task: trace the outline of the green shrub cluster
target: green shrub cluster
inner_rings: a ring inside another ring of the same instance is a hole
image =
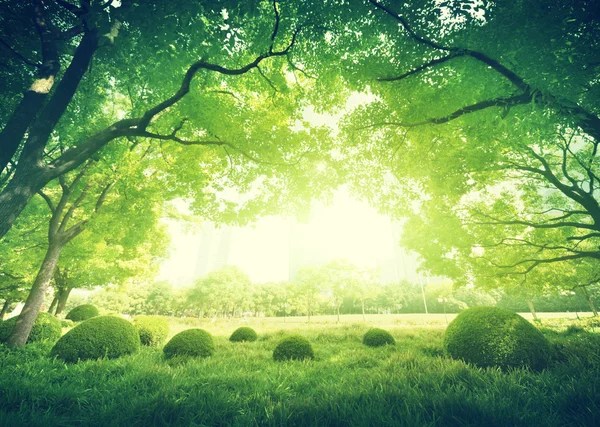
[[[206,331],[201,329],[189,329],[181,332],[172,337],[170,341],[164,346],[163,350],[165,357],[169,358],[179,356],[207,357],[213,354],[214,346],[212,335]]]
[[[46,341],[53,342],[57,340],[61,337],[62,331],[61,322],[56,317],[49,313],[45,312],[40,312],[37,317],[28,338],[27,343]],[[0,342],[6,342],[8,339],[17,321],[18,317],[19,316],[0,322]]]
[[[367,331],[363,337],[363,344],[372,347],[377,347],[387,345],[395,345],[395,340],[393,336],[387,331],[379,328],[373,328]]]
[[[460,313],[448,326],[445,333],[443,344],[445,352],[450,356],[481,367],[500,367],[504,369],[516,367],[529,367],[535,370],[542,369],[548,365],[552,355],[552,347],[546,338],[533,325],[517,314],[505,309],[494,307],[474,307]]]
[[[161,345],[166,339],[169,333],[169,324],[166,318],[159,316],[146,316],[142,315],[135,317],[133,323],[138,332],[140,339],[142,345],[153,346]]]
[[[279,343],[276,347],[273,353],[273,358],[275,361],[292,360],[314,359],[314,353],[310,342],[304,337],[294,335],[283,339]]]
[[[140,347],[140,339],[136,328],[129,322],[123,318],[112,316],[99,316],[80,323],[64,335],[51,350],[51,354],[67,362],[75,362],[79,360],[96,359],[104,357],[109,358],[115,358],[136,352]]]
[[[78,322],[87,320],[93,317],[99,316],[99,311],[94,305],[88,304],[83,304],[72,309],[65,317],[65,318],[74,322]]]
[[[256,341],[258,337],[256,331],[249,327],[240,327],[233,332],[229,339],[233,342],[250,341]]]

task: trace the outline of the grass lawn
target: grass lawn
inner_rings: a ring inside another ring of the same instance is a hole
[[[15,350],[0,346],[0,426],[69,426],[236,425],[241,426],[266,425],[395,426],[480,425],[565,426],[600,425],[600,334],[566,326],[566,321],[555,321],[543,331],[557,347],[558,355],[551,367],[543,371],[478,369],[443,356],[442,341],[445,320],[442,314],[439,321],[422,316],[402,322],[396,317],[368,317],[368,324],[359,323],[362,317],[344,318],[341,325],[331,323],[335,317],[315,317],[309,326],[303,319],[251,319],[247,321],[171,320],[172,334],[189,327],[201,327],[214,334],[216,350],[210,358],[172,363],[165,361],[160,349],[145,348],[137,354],[114,360],[102,360],[68,364],[48,358],[50,345],[39,344]],[[272,361],[272,351],[280,339],[292,333],[303,335],[313,343],[315,361],[277,362]],[[385,327],[397,340],[396,346],[372,349],[360,342],[370,326]],[[242,324],[256,328],[260,340],[252,343],[230,343],[227,337]]]

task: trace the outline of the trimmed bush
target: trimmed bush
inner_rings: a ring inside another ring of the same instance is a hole
[[[74,322],[78,322],[87,320],[94,317],[99,316],[99,311],[94,305],[88,304],[83,304],[72,309],[65,317],[65,319],[71,320]]]
[[[481,367],[499,367],[503,369],[518,367],[529,367],[535,370],[542,369],[547,366],[552,354],[552,349],[550,343],[537,328],[517,314],[511,311],[495,307],[473,307],[462,312],[449,324],[445,332],[443,345],[446,353],[453,357]]]
[[[79,360],[96,359],[104,357],[112,359],[138,351],[140,347],[140,339],[136,328],[129,322],[122,318],[114,316],[98,316],[78,324],[60,339],[51,350],[51,356],[55,356],[67,362],[75,362]]]
[[[181,332],[172,337],[170,341],[164,346],[163,350],[165,357],[169,358],[177,356],[208,357],[213,354],[214,348],[213,340],[211,334],[204,330],[200,329],[189,329]]]
[[[306,338],[299,336],[290,336],[280,341],[273,353],[273,358],[275,361],[292,360],[314,359],[314,353],[310,342]]]
[[[258,337],[254,329],[247,327],[240,327],[233,332],[229,340],[233,342],[252,341],[256,341]]]
[[[39,312],[28,338],[27,343],[46,341],[55,342],[61,337],[62,331],[61,322],[56,317],[49,313],[45,312]],[[18,316],[2,322],[0,322],[0,342],[6,342],[16,324]]]
[[[388,345],[395,345],[395,340],[393,336],[387,331],[379,328],[373,328],[367,331],[363,337],[363,344],[372,347],[378,347]]]
[[[140,339],[142,345],[153,346],[161,345],[166,339],[169,333],[169,325],[166,318],[158,316],[135,316],[133,323],[138,332]]]

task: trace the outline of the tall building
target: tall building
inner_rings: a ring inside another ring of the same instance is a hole
[[[195,270],[194,277],[203,277],[212,271],[220,268],[228,264],[230,255],[232,236],[232,229],[229,227],[215,228],[214,224],[210,222],[204,222],[200,238],[200,246]]]
[[[295,281],[297,271],[303,267],[324,264],[330,260],[323,247],[319,243],[319,236],[315,236],[314,228],[311,228],[308,224],[302,223],[295,219],[289,219],[289,228],[289,281]]]

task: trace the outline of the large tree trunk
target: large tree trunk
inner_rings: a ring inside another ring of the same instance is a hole
[[[57,48],[56,39],[52,33],[51,25],[44,12],[44,6],[42,0],[34,3],[33,12],[34,22],[40,37],[43,60],[37,71],[35,80],[14,110],[0,133],[0,173],[4,170],[8,163],[16,152],[28,128],[42,108],[49,93],[54,83],[55,78],[60,68],[60,62]]]
[[[527,303],[534,320],[535,321],[539,320],[533,303],[532,300],[528,299],[527,299]]]
[[[38,170],[33,165],[29,166],[19,170],[18,169],[15,175],[0,194],[0,239],[10,230],[15,220],[39,189],[40,189],[49,181],[44,179],[42,171]]]
[[[3,320],[6,314],[7,313],[11,303],[11,301],[10,299],[6,299],[4,303],[0,312],[0,320]]]
[[[60,292],[58,295],[58,301],[56,310],[55,315],[57,315],[61,314],[64,310],[69,296],[71,291],[72,291],[73,287],[67,287],[69,286],[61,288],[60,287]]]
[[[590,308],[593,313],[594,317],[596,317],[598,316],[598,312],[593,301],[590,296],[586,288],[587,287],[581,287],[582,292]]]
[[[8,339],[7,343],[9,347],[15,347],[24,346],[26,343],[34,323],[42,305],[45,293],[53,275],[62,249],[62,245],[55,243],[50,243],[40,269],[21,313],[11,334]]]

